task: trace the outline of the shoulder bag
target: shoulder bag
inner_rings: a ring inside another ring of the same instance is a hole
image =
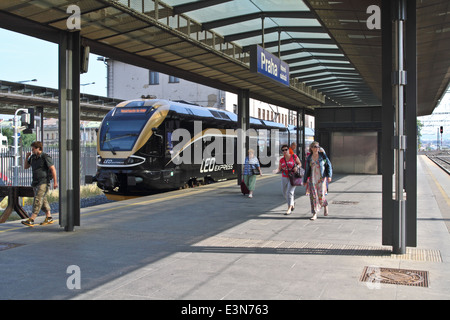
[[[288,174],[291,186],[302,186],[303,184],[303,178],[305,171],[304,169],[300,167],[296,172],[293,171],[288,169]],[[288,165],[285,159],[284,159],[286,163],[286,167],[288,168]],[[295,157],[294,160],[295,162]]]

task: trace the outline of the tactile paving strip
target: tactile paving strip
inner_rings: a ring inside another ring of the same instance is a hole
[[[377,257],[407,260],[433,262],[442,262],[442,258],[439,250],[411,248],[407,248],[406,254],[402,255],[392,254],[391,247],[383,247],[352,245],[333,244],[309,242],[286,241],[280,240],[267,240],[243,238],[232,238],[226,237],[214,236],[196,243],[194,246],[199,247],[205,247],[205,249],[214,247],[219,248],[229,248],[234,250],[239,249],[251,249],[255,252],[262,252],[271,250],[275,253],[309,254],[316,255],[345,255],[354,256]],[[251,250],[246,250],[246,252],[251,252]]]

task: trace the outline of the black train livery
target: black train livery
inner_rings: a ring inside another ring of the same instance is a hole
[[[182,101],[173,101],[158,99],[140,99],[121,102],[104,117],[97,135],[97,172],[93,180],[107,195],[147,195],[159,190],[177,189],[199,184],[237,178],[237,162],[238,153],[236,149],[239,132],[236,114],[226,111],[198,106]],[[288,134],[285,126],[275,122],[250,118],[250,129],[244,137],[248,136],[250,146],[256,146],[256,152],[262,165],[270,165],[279,154],[278,146],[273,150],[276,136],[276,144],[287,143]],[[263,154],[266,161],[261,161]]]

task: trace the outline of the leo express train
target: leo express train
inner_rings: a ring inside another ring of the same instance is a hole
[[[236,149],[238,136],[238,125],[236,113],[198,106],[181,101],[173,101],[157,99],[141,99],[121,102],[105,116],[97,133],[97,172],[93,180],[107,195],[144,195],[153,193],[158,190],[167,190],[181,188],[198,184],[237,178],[238,153]],[[279,123],[251,118],[250,127],[253,134],[249,136],[250,146],[255,146],[257,156],[267,155],[266,166],[279,155],[278,144],[287,143],[289,139],[286,127]],[[275,135],[278,140],[274,140]]]

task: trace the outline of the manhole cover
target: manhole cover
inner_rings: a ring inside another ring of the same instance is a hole
[[[23,244],[7,243],[0,243],[0,251],[1,251],[17,247],[22,245]]]
[[[352,205],[360,203],[357,201],[338,201],[334,200],[336,201],[332,201],[332,204],[348,205]]]
[[[374,267],[372,266],[368,267],[366,266],[360,279],[363,282],[392,284],[403,285],[424,287],[428,287],[428,271],[412,270],[390,268]]]

